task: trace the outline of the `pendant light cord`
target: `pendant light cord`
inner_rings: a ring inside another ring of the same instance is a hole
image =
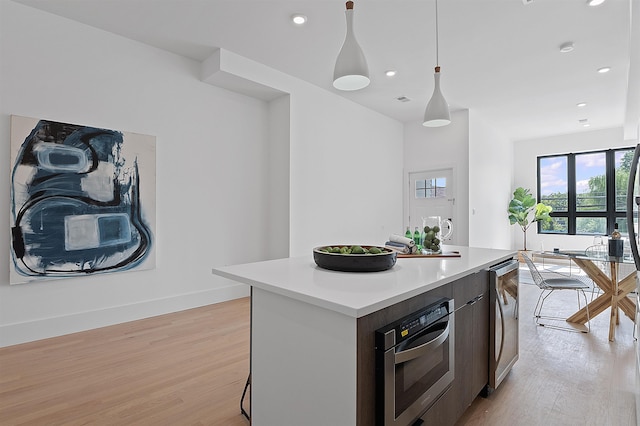
[[[439,32],[438,23],[438,0],[435,0],[436,23],[436,66],[439,66],[439,35],[438,37]]]

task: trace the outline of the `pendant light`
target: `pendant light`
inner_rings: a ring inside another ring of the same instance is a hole
[[[345,14],[346,18],[347,30],[345,40],[337,58],[334,70],[334,79],[333,84],[336,89],[346,91],[359,90],[369,85],[370,81],[368,68],[366,60],[361,48],[356,40],[353,30],[353,1],[347,1]]]
[[[438,2],[435,0],[436,22],[436,64],[434,78],[435,82],[434,89],[431,99],[427,105],[424,115],[423,125],[427,127],[438,127],[450,124],[451,121],[449,107],[441,92],[440,85],[439,47],[438,32]]]

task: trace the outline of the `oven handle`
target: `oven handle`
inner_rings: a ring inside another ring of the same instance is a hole
[[[434,347],[441,345],[449,336],[449,323],[447,320],[447,325],[443,332],[435,338],[430,341],[423,344],[414,348],[409,349],[399,352],[395,353],[394,361],[396,365],[406,362],[419,357],[430,351]]]

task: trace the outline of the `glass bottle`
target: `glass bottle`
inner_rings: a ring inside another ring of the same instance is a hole
[[[410,228],[411,227],[407,226],[405,234],[405,237],[411,239],[413,238],[412,234],[410,230]]]
[[[612,234],[611,233],[611,238],[615,240],[621,239],[621,234],[618,229],[618,223],[615,223],[614,226],[614,230]]]
[[[418,227],[416,225],[415,230],[413,235],[413,239],[416,245],[418,245],[420,244],[420,240],[421,234]]]
[[[611,239],[609,241],[609,248],[608,252],[609,256],[620,257],[624,256],[624,243],[621,238],[621,234],[618,229],[618,223],[614,223],[614,230],[611,235]]]

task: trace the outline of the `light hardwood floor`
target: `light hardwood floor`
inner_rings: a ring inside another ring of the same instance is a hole
[[[636,420],[634,391],[636,387],[634,360],[635,342],[633,336],[633,322],[623,315],[617,328],[615,342],[608,341],[609,309],[591,320],[591,334],[577,333],[537,326],[534,321],[532,314],[540,290],[534,285],[520,284],[520,356],[511,372],[499,387],[486,398],[477,398],[455,426],[497,425],[556,426],[590,425],[597,426],[636,426]],[[568,316],[577,310],[576,292],[566,291],[555,295],[545,303],[560,316]]]
[[[249,369],[249,300],[245,298],[224,303],[100,329],[0,349],[0,425],[213,425],[246,426],[249,422],[240,414],[239,401]],[[478,398],[457,425],[484,425],[561,426],[570,425],[631,426],[636,424],[633,390],[634,386],[632,322],[622,317],[615,342],[608,342],[608,316],[606,312],[593,320],[591,334],[580,334],[535,326],[531,315],[539,290],[533,285],[521,285],[521,323],[520,359],[504,383],[486,399]],[[573,296],[562,303],[573,308],[576,302]]]
[[[214,305],[74,334],[0,349],[0,425],[177,425],[248,425],[246,419],[240,414],[239,401],[249,370],[249,299],[245,298]]]

